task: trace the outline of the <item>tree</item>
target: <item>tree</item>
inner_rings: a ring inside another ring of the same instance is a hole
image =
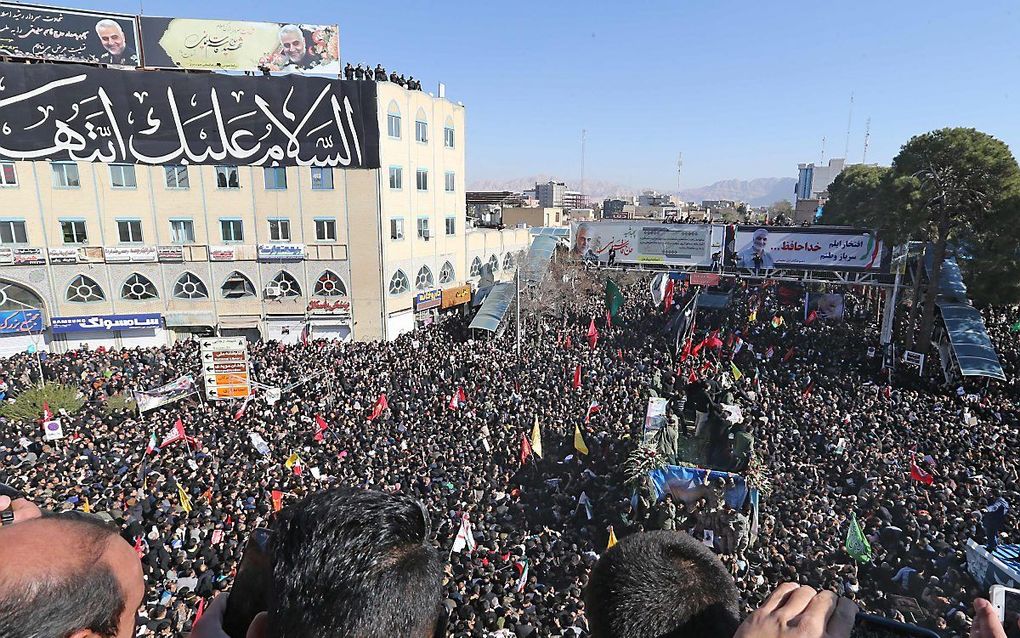
[[[851,165],[841,172],[828,188],[829,198],[823,209],[822,223],[829,225],[843,225],[866,229],[879,230],[880,235],[887,229],[891,205],[890,178],[892,172],[890,168],[865,165]]]
[[[783,216],[789,219],[792,218],[794,209],[793,206],[789,200],[784,199],[774,202],[769,208],[769,215],[774,219],[779,216]]]
[[[1020,187],[1020,168],[1007,146],[993,137],[970,128],[946,128],[916,136],[907,142],[893,162],[890,186],[897,204],[889,230],[895,240],[919,239],[933,243],[933,262],[915,349],[927,353],[934,324],[935,304],[943,262],[950,240],[966,253],[983,246],[999,251],[1015,252],[1020,235],[1020,209],[1015,204]],[[997,269],[1008,269],[1009,263],[999,263]]]

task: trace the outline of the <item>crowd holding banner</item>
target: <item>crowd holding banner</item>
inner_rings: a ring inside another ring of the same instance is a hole
[[[40,422],[0,421],[0,480],[24,491],[44,508],[89,510],[115,520],[142,560],[148,591],[142,610],[144,635],[184,635],[204,601],[229,585],[248,535],[288,503],[323,486],[348,485],[411,493],[432,513],[434,541],[450,559],[444,594],[451,636],[587,636],[581,591],[596,557],[620,537],[655,528],[691,530],[721,555],[737,579],[746,608],[754,608],[782,581],[792,580],[849,594],[871,612],[908,618],[957,636],[966,632],[970,601],[980,593],[964,567],[966,540],[992,544],[988,528],[1016,541],[1017,466],[1014,451],[1020,443],[1020,342],[1018,309],[990,308],[984,318],[1010,381],[959,390],[938,377],[916,378],[916,370],[895,372],[892,386],[868,348],[877,345],[878,327],[859,294],[845,290],[843,321],[805,321],[803,299],[784,305],[776,286],[732,289],[732,306],[720,311],[699,310],[678,341],[676,315],[695,293],[677,280],[671,308],[651,301],[649,278],[626,277],[594,296],[572,300],[561,327],[527,328],[520,362],[508,335],[490,340],[472,340],[464,322],[455,318],[384,344],[312,340],[305,344],[254,343],[249,346],[254,379],[279,388],[327,369],[314,383],[296,387],[273,402],[205,403],[198,393],[138,414],[103,408],[109,395],[163,387],[198,371],[198,343],[186,340],[171,347],[51,354],[41,366],[47,380],[77,386],[87,401],[80,411],[61,416],[64,439],[47,443]],[[735,499],[736,478],[679,468],[698,496],[685,502],[686,489],[660,497],[628,483],[623,467],[642,439],[650,398],[666,398],[665,424],[692,433],[697,413],[740,415],[743,429],[717,447],[728,452],[749,439],[760,462],[744,474],[746,498]],[[0,390],[13,399],[39,381],[37,359],[21,354],[1,362]]]

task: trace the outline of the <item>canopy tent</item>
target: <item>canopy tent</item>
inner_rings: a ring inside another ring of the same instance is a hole
[[[1005,381],[1005,376],[995,350],[987,334],[983,320],[979,312],[968,304],[939,302],[937,306],[944,322],[949,339],[952,353],[957,362],[960,372],[964,376],[980,376]]]
[[[944,259],[939,280],[939,297],[948,302],[969,303],[966,286],[964,282],[960,268],[955,257],[949,256]],[[924,256],[924,263],[926,275],[930,281],[934,262],[933,248],[929,245]]]
[[[521,280],[523,286],[537,285],[541,282],[548,270],[548,266],[552,256],[560,240],[557,236],[549,234],[541,234],[534,237],[525,259],[521,272]]]
[[[485,330],[495,333],[498,329],[506,314],[514,301],[516,293],[516,286],[512,283],[501,282],[494,284],[468,328]]]

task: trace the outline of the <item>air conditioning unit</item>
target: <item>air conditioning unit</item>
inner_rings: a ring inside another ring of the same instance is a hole
[[[279,286],[272,285],[268,285],[265,290],[267,298],[273,298],[281,296],[281,290]]]
[[[422,240],[429,241],[431,237],[431,233],[430,230],[423,230],[421,233]]]

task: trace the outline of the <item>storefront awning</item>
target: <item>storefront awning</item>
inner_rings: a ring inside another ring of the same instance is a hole
[[[190,326],[213,327],[217,324],[215,313],[211,312],[168,312],[164,314],[164,322],[167,327],[186,327]]]
[[[559,242],[557,237],[550,235],[539,235],[534,237],[526,257],[521,274],[522,283],[525,287],[538,284],[543,280],[548,269],[550,260]]]
[[[1005,376],[996,352],[987,333],[983,320],[979,312],[970,305],[957,303],[937,303],[938,307],[946,327],[953,353],[959,365],[962,376],[980,376],[1005,381]]]
[[[260,320],[259,316],[221,316],[219,319],[219,327],[230,329],[246,329],[257,328]]]
[[[471,323],[469,327],[473,329],[479,329],[496,332],[515,298],[516,292],[516,286],[511,283],[500,282],[494,285]]]

